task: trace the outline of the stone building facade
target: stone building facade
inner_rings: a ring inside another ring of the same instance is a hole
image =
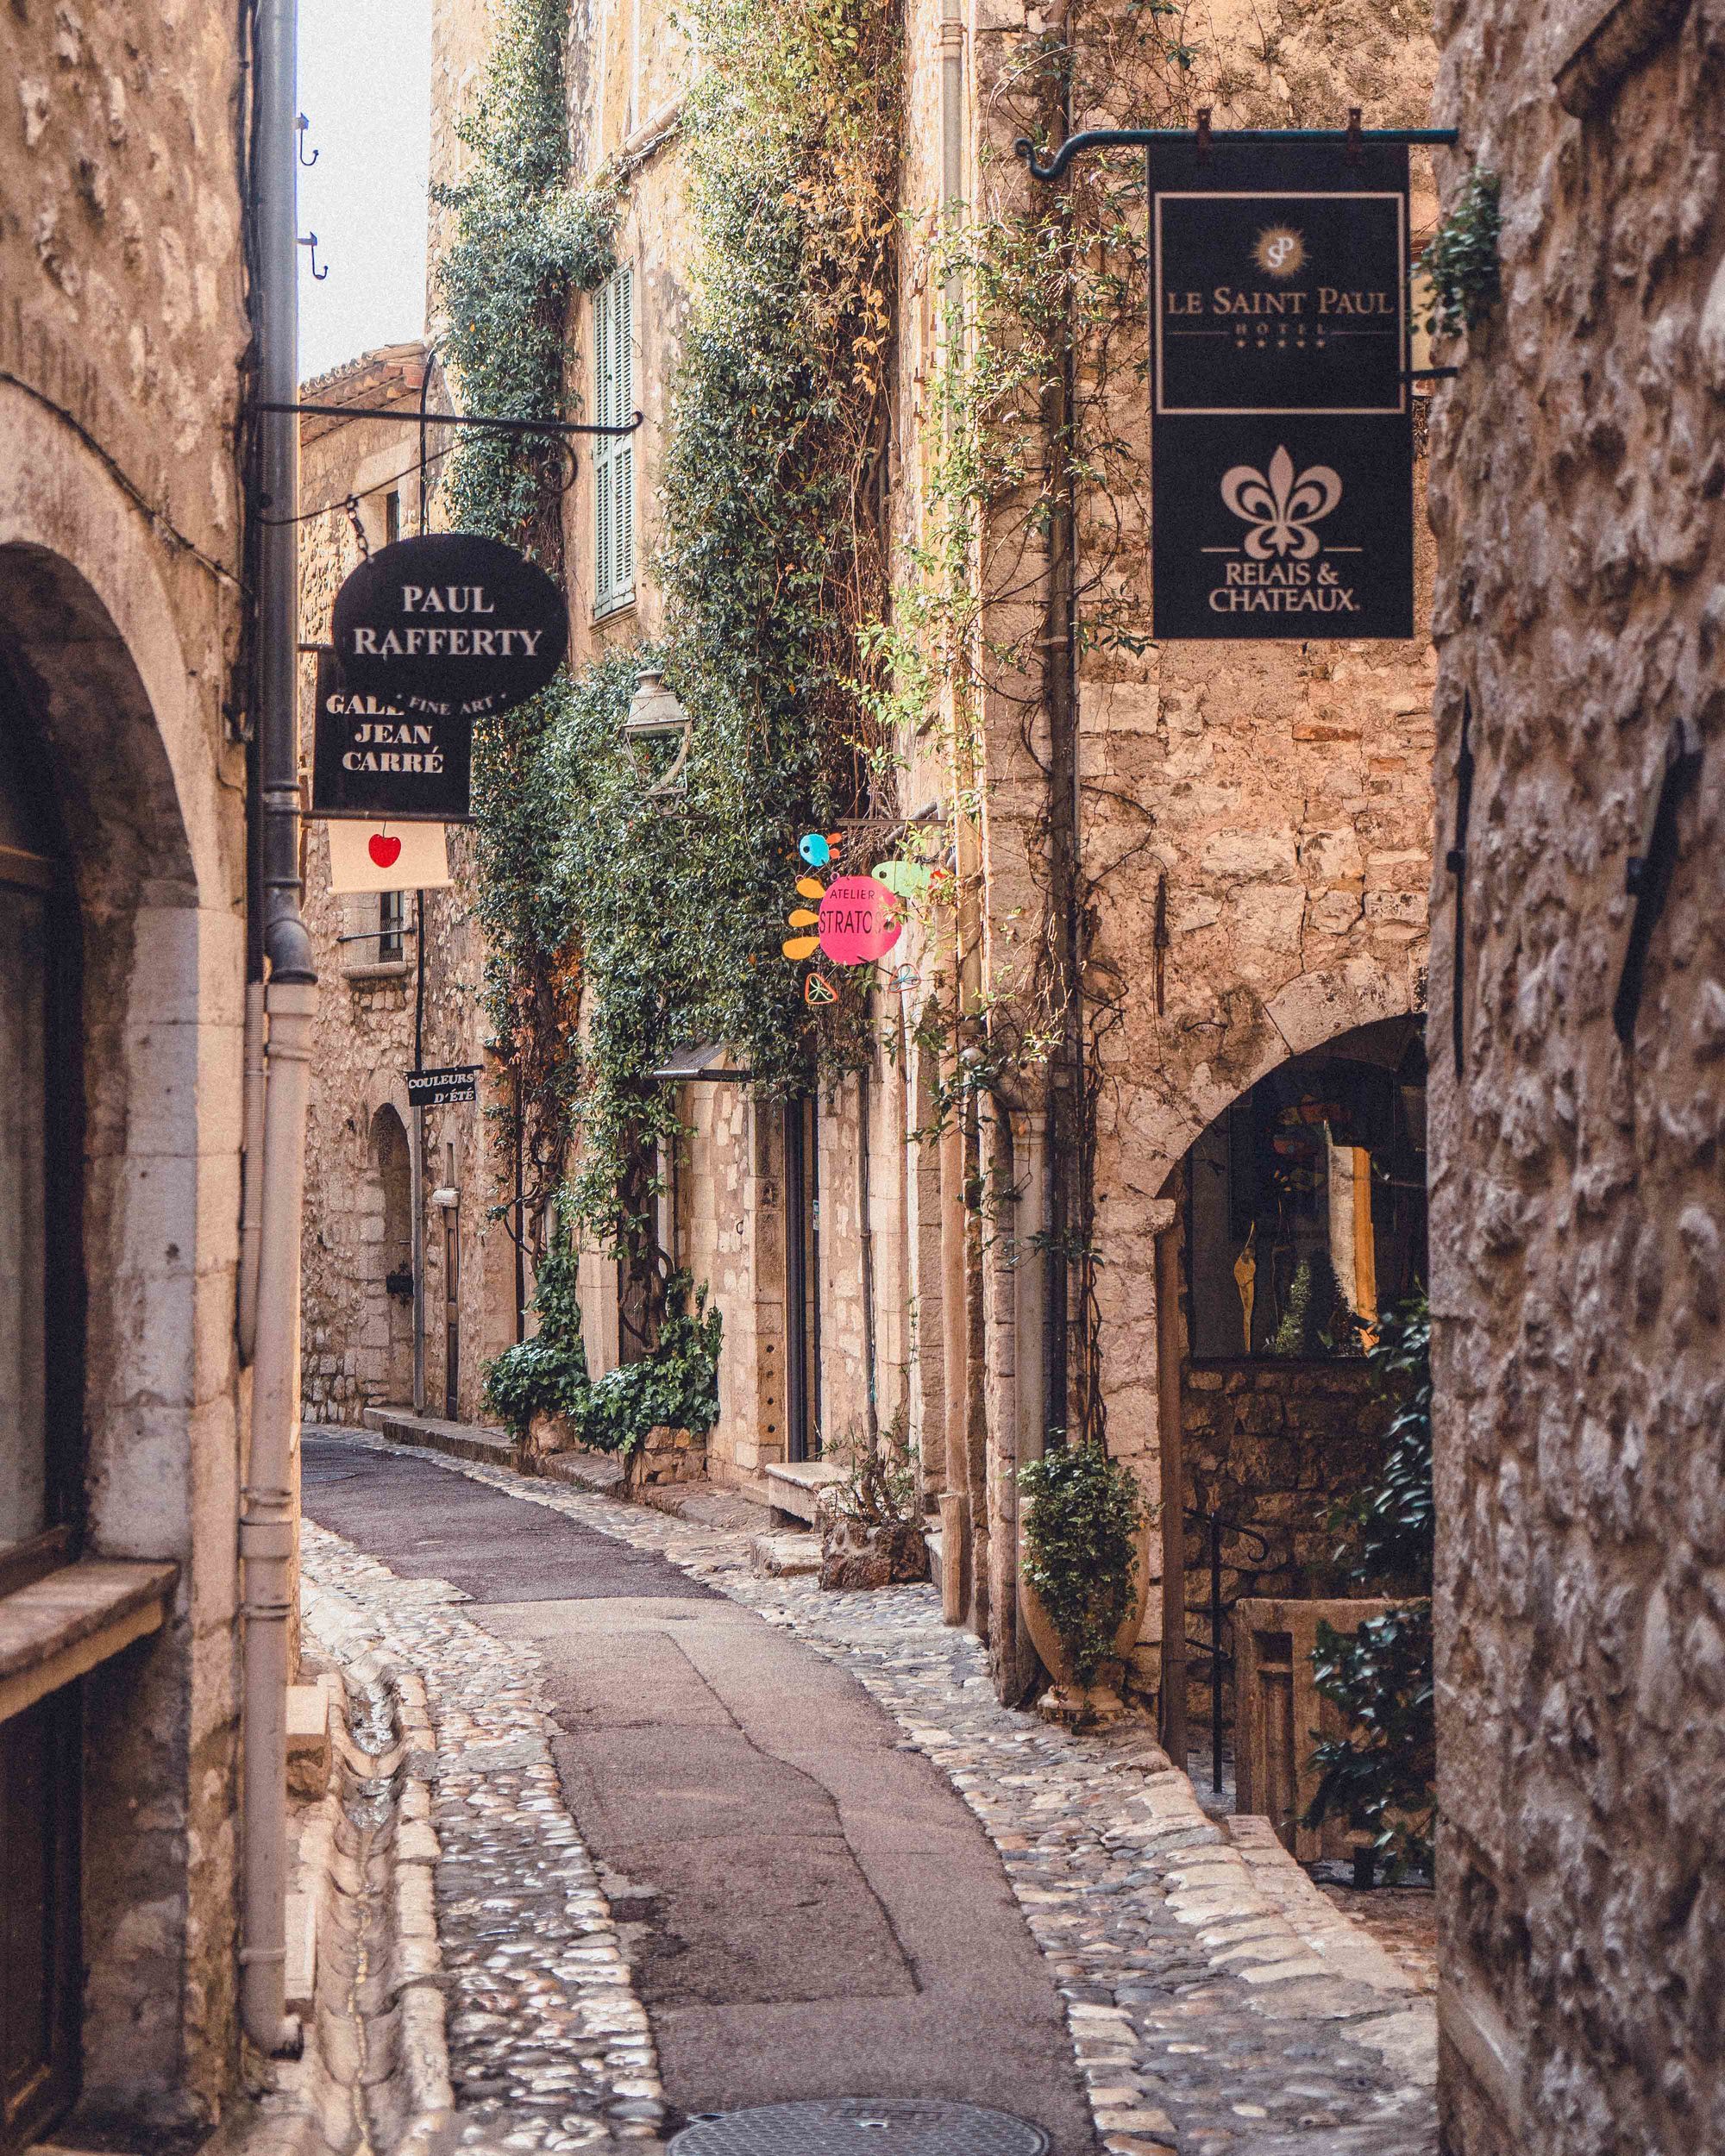
[[[509,1181],[492,1157],[486,1115],[486,1036],[480,1000],[482,950],[470,915],[468,838],[462,826],[447,827],[451,884],[421,893],[336,893],[330,886],[330,823],[315,817],[307,826],[305,913],[323,984],[313,1059],[303,1250],[302,1384],[307,1420],[360,1424],[367,1407],[418,1407],[436,1416],[479,1420],[482,1363],[516,1338],[517,1287],[511,1224],[488,1217]],[[367,552],[421,529],[417,419],[423,397],[435,413],[446,385],[426,379],[427,348],[418,342],[373,352],[304,385],[305,402],[401,413],[402,419],[302,418],[301,637],[309,648],[327,638],[335,593]],[[411,1069],[473,1065],[482,1074],[479,1104],[413,1109],[405,1080]],[[302,659],[302,755],[310,763],[316,659],[308,649]],[[432,483],[448,429],[427,436]]]
[[[1301,1263],[1340,1255],[1323,1201],[1277,1243],[1266,1212],[1255,1333],[1233,1342],[1242,1312],[1233,1268],[1270,1202],[1251,1179],[1277,1142],[1278,1119],[1302,1118],[1308,1182],[1398,1192],[1346,1230],[1346,1262],[1371,1271],[1376,1239],[1386,1300],[1422,1275],[1426,933],[1433,657],[1423,635],[1407,643],[1085,649],[1066,686],[1079,769],[1077,853],[1094,884],[1088,985],[1116,1006],[1095,1068],[1095,1329],[1109,1443],[1163,1507],[1140,1683],[1176,1690],[1189,1597],[1203,1607],[1208,1513],[1269,1530],[1270,1557],[1233,1536],[1226,1550],[1228,1594],[1313,1592],[1333,1498],[1358,1486],[1374,1454],[1358,1363],[1330,1361],[1316,1321],[1276,1344]],[[894,814],[933,807],[969,874],[967,912],[913,925],[873,1007],[881,1044],[871,1068],[787,1113],[733,1080],[698,1077],[679,1092],[689,1136],[668,1166],[677,1260],[710,1286],[725,1317],[712,1470],[787,1510],[807,1506],[802,1463],[896,1426],[919,1459],[932,1508],[944,1499],[968,1620],[994,1640],[1001,1687],[1016,1695],[1032,1674],[1015,1631],[1017,1463],[1068,1420],[1044,1389],[1055,1179],[1067,1179],[1037,1073],[975,1097],[938,1137],[953,1051],[929,1045],[929,1000],[1010,1003],[1047,919],[1047,693],[1026,724],[1020,686],[992,684],[982,711],[981,808],[955,824],[953,773],[927,743],[906,743]],[[566,511],[574,662],[653,636],[662,611],[652,573],[661,464],[692,249],[681,96],[696,60],[662,11],[604,5],[571,17],[569,86],[578,175],[619,186],[618,262],[632,279],[633,561],[626,588],[601,583],[594,459],[582,461]],[[900,259],[890,446],[885,472],[894,582],[913,578],[938,447],[942,300],[927,243],[943,208],[1004,222],[1028,200],[1010,88],[1026,33],[986,10],[909,5],[906,10]],[[1435,56],[1394,5],[1317,7],[1266,42],[1256,9],[1220,0],[1195,23],[1181,111],[1209,102],[1217,125],[1424,125]],[[434,177],[459,170],[452,105],[481,82],[485,10],[442,0],[436,34]],[[1148,598],[1144,505],[1097,489],[1076,505],[1079,576],[1093,568]],[[614,1265],[584,1260],[585,1337],[594,1368],[619,1352]],[[600,293],[576,301],[568,332],[571,398],[596,411]],[[1018,635],[1027,605],[1042,605],[1047,562],[987,604],[978,636]],[[1148,454],[1133,375],[1121,392],[1120,430],[1142,468]],[[1428,170],[1415,176],[1415,232],[1430,224],[1436,202]],[[1431,548],[1419,548],[1417,619],[1430,611]],[[988,1232],[965,1203],[981,1179],[994,1190]],[[1377,1307],[1378,1277],[1346,1286],[1360,1307]]]
[[[236,1345],[247,951],[248,691],[242,665],[243,495],[237,455],[250,329],[242,242],[242,147],[248,94],[238,6],[166,0],[148,9],[11,8],[0,24],[0,67],[9,87],[0,147],[0,1061],[7,1106],[0,1174],[0,1813],[7,1821],[0,1908],[7,1962],[0,2146],[10,2154],[75,2104],[70,2139],[198,2132],[215,2122],[236,2078],[236,1889],[240,1698],[235,1534],[249,1384]]]
[[[1501,181],[1502,300],[1467,338],[1433,425],[1432,509],[1439,542],[1439,849],[1433,892],[1433,1179],[1437,1463],[1442,2078],[1446,2146],[1458,2156],[1713,2148],[1725,2137],[1719,2002],[1725,1736],[1725,1508],[1721,1506],[1720,1164],[1725,981],[1717,868],[1725,812],[1721,674],[1725,294],[1718,148],[1725,111],[1725,12],[1718,8],[1496,4],[1441,6],[1439,116],[1461,131],[1452,185],[1475,166]]]

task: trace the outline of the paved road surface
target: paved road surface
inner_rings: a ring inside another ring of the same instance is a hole
[[[474,1599],[463,1614],[501,1639],[531,1643],[555,1721],[552,1748],[567,1801],[631,1938],[636,1980],[653,2024],[668,2101],[686,2115],[817,2096],[894,2095],[975,2102],[1036,2120],[1050,2131],[1057,2156],[1089,2156],[1095,2145],[1056,1992],[982,1829],[943,1776],[839,1668],[660,1558],[445,1468],[307,1434],[304,1447],[304,1510],[402,1575],[448,1580]]]

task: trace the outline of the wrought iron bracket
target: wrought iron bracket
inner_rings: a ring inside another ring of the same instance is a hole
[[[1088,152],[1132,147],[1150,148],[1158,144],[1183,143],[1199,145],[1206,152],[1235,144],[1293,143],[1333,144],[1356,158],[1364,145],[1378,144],[1453,147],[1459,136],[1455,128],[1364,128],[1213,129],[1202,115],[1202,124],[1197,128],[1099,128],[1082,130],[1063,142],[1045,165],[1038,160],[1034,143],[1027,137],[1019,137],[1013,146],[1034,179],[1050,185],[1062,178],[1075,158]]]
[[[1668,897],[1678,852],[1677,818],[1679,806],[1695,785],[1703,759],[1701,741],[1692,721],[1680,715],[1673,723],[1666,745],[1659,786],[1648,812],[1639,850],[1626,862],[1625,887],[1634,901],[1612,1015],[1615,1032],[1626,1048],[1632,1046],[1645,984],[1646,961],[1651,940]]]
[[[588,435],[613,436],[630,435],[644,423],[644,415],[637,408],[628,424],[618,426],[571,422],[552,417],[522,418],[436,413],[424,415],[428,425],[477,427],[523,436]],[[388,421],[417,426],[421,423],[421,413],[340,404],[257,400],[251,409],[260,413]]]
[[[320,269],[317,264],[317,251],[319,242],[317,235],[314,231],[308,236],[301,236],[298,241],[298,246],[309,248],[310,259],[310,274],[315,281],[325,281],[329,274],[328,265]],[[260,409],[271,410],[278,407],[264,405]]]

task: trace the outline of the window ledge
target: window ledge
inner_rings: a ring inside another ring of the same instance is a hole
[[[405,980],[411,969],[410,961],[403,960],[384,961],[344,967],[341,969],[342,980],[350,986],[361,987]]]
[[[15,1715],[163,1626],[178,1576],[176,1564],[83,1558],[0,1600],[0,1721]]]

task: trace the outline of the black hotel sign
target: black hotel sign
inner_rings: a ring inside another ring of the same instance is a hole
[[[1158,639],[1404,638],[1413,635],[1413,455],[1408,328],[1408,151],[1402,145],[1357,144],[1352,162],[1342,136],[1329,143],[1157,143],[1149,154],[1151,273],[1154,631]]]

